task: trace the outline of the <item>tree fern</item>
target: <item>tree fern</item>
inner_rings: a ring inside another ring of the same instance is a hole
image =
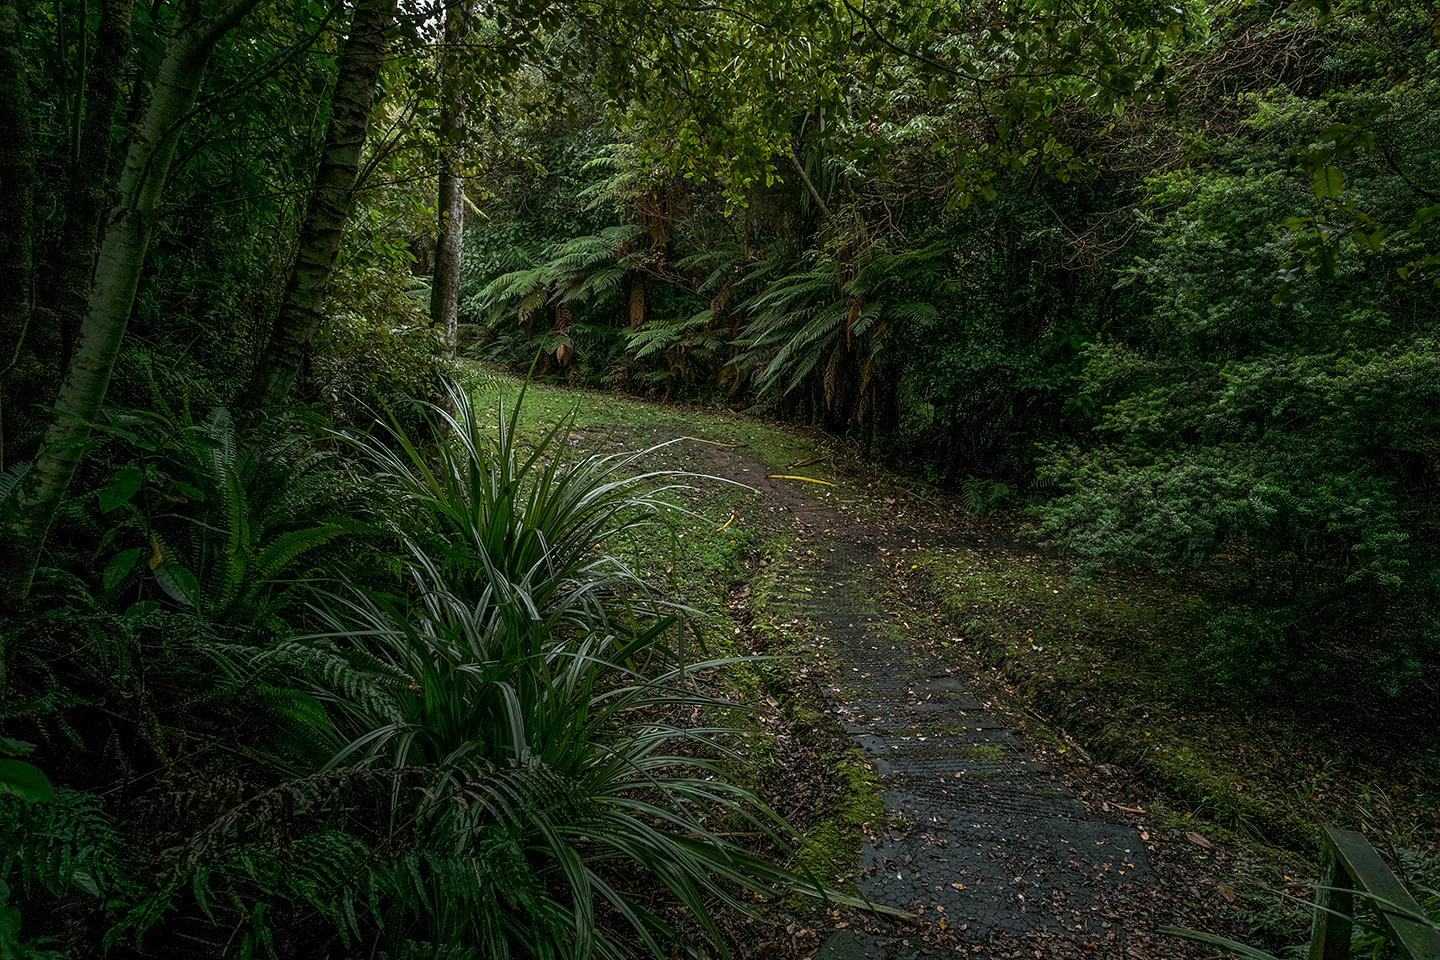
[[[552,242],[544,246],[536,257],[519,269],[508,271],[493,278],[465,303],[466,313],[482,318],[492,328],[508,317],[515,316],[525,320],[553,301],[584,303],[603,301],[614,296],[622,285],[629,266],[620,251],[644,232],[637,226],[613,226],[594,234]]]
[[[780,251],[773,251],[749,269],[735,285],[743,296],[729,308],[745,319],[744,327],[736,342],[735,366],[752,376],[761,395],[778,396],[796,390],[820,368],[822,360],[829,358],[825,394],[828,402],[833,365],[841,358],[837,343],[856,350],[857,361],[870,371],[884,346],[879,334],[885,322],[925,323],[933,320],[937,311],[929,301],[913,299],[915,293],[938,292],[948,251],[940,244],[925,244],[893,250],[881,244],[872,244],[841,258],[834,250],[812,250],[799,260],[787,260]]]
[[[657,319],[636,330],[627,331],[625,335],[629,352],[639,360],[663,352],[687,341],[689,334],[707,329],[713,319],[713,311],[706,309],[683,319],[675,320]],[[714,345],[720,343],[716,338]]]

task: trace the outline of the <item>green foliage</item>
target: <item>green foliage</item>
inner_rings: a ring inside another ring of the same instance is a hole
[[[1156,193],[1169,212],[1152,221],[1151,240],[1124,280],[1146,292],[1156,320],[1144,339],[1096,344],[1087,351],[1083,385],[1089,402],[1106,410],[1101,426],[1113,442],[1093,447],[1052,450],[1045,472],[1070,492],[1042,510],[1041,532],[1076,550],[1091,563],[1142,563],[1164,571],[1196,568],[1218,554],[1242,557],[1250,592],[1276,609],[1258,620],[1216,622],[1217,650],[1225,674],[1306,679],[1305,669],[1325,670],[1343,659],[1332,638],[1337,615],[1318,611],[1343,601],[1346,629],[1371,649],[1368,675],[1396,690],[1434,642],[1430,617],[1399,612],[1424,610],[1431,602],[1433,560],[1422,535],[1432,521],[1424,489],[1433,451],[1423,439],[1432,429],[1438,354],[1430,334],[1399,318],[1419,315],[1418,290],[1392,283],[1395,259],[1346,260],[1344,280],[1315,274],[1289,281],[1308,290],[1273,303],[1269,296],[1288,251],[1271,226],[1289,203],[1304,202],[1303,190],[1281,174],[1245,178],[1224,170],[1169,178]],[[1273,119],[1255,145],[1231,144],[1238,162],[1267,149],[1278,125]]]
[[[674,5],[605,2],[578,16],[526,0],[481,10],[464,58],[445,51],[468,105],[467,351],[570,380],[696,401],[751,405],[846,433],[864,452],[953,485],[977,516],[1019,501],[1036,504],[1036,528],[1089,572],[1136,565],[1205,584],[1205,628],[1180,658],[1236,695],[1429,694],[1437,652],[1436,389],[1437,65],[1432,13],[1421,4],[1168,4],[1040,0],[986,7],[924,2]],[[447,383],[457,372],[424,312],[440,127],[439,18],[414,8],[397,30],[321,330],[305,363],[302,393],[330,413],[342,438],[234,402],[266,342],[294,255],[343,35],[344,4],[258,5],[214,53],[165,191],[106,418],[56,530],[30,606],[2,622],[6,731],[40,743],[35,758],[0,760],[6,847],[29,852],[0,871],[0,953],[45,955],[52,935],[74,938],[74,953],[139,949],[174,936],[218,955],[450,955],[460,942],[501,955],[660,954],[685,912],[714,936],[713,909],[793,882],[722,837],[736,826],[783,838],[784,828],[723,776],[734,733],[678,721],[721,711],[656,590],[620,558],[622,544],[656,542],[681,477],[647,472],[637,457],[569,459],[572,419],[525,445],[512,415],[489,424]],[[52,283],[96,224],[68,223],[71,187],[107,179],[76,138],[96,106],[95,11],[43,0],[25,7],[19,35],[38,149],[33,315],[24,344],[3,344],[6,461],[0,505],[20,479],[76,339],[68,291]],[[119,74],[143,96],[179,8],[138,8]]]
[[[1102,414],[1094,440],[1050,446],[1042,471],[1066,493],[1040,510],[1039,531],[1082,556],[1082,567],[1137,564],[1168,572],[1229,567],[1218,593],[1237,606],[1214,619],[1208,656],[1225,682],[1298,687],[1328,677],[1325,689],[1345,686],[1342,675],[1397,694],[1421,678],[1436,649],[1432,496],[1437,362],[1433,300],[1411,274],[1425,234],[1405,227],[1426,200],[1415,178],[1440,160],[1423,139],[1435,120],[1425,106],[1433,80],[1417,67],[1417,10],[1397,9],[1385,15],[1336,19],[1321,28],[1335,74],[1300,90],[1255,92],[1246,99],[1232,138],[1194,144],[1195,163],[1151,180],[1140,241],[1115,272],[1144,318],[1096,339],[1084,350],[1079,401]],[[1375,87],[1366,78],[1395,77]]]
[[[435,399],[442,395],[444,378],[455,371],[443,356],[443,339],[439,331],[416,325],[390,325],[367,314],[341,315],[329,320],[316,339],[321,353],[314,366],[312,383],[336,422],[344,424],[366,423],[371,408],[402,403],[411,398]]]
[[[443,333],[430,327],[428,313],[429,286],[409,273],[414,257],[405,249],[392,250],[388,255],[360,255],[380,244],[375,240],[353,251],[337,271],[326,319],[315,342],[315,358],[309,373],[311,388],[338,423],[368,423],[370,409],[415,398],[434,400],[443,394],[443,379],[455,371],[444,356]]]
[[[827,408],[842,405],[853,409],[869,389],[876,365],[883,360],[883,336],[887,326],[902,325],[923,330],[938,318],[936,306],[921,299],[935,294],[947,255],[942,244],[888,250],[877,244],[852,253],[849,238],[835,240],[833,248],[810,255],[808,264],[795,264],[731,308],[746,320],[737,344],[741,351],[734,362],[754,375],[759,395],[791,392],[817,373]],[[743,290],[779,272],[773,257],[754,265],[740,283]],[[842,365],[842,358],[851,351],[860,354],[860,361]]]
[[[415,850],[401,859],[397,882],[410,891],[402,901],[448,941],[478,944],[487,955],[624,957],[634,941],[656,957],[665,956],[674,927],[652,904],[653,890],[664,890],[719,943],[714,906],[749,911],[741,889],[819,891],[720,835],[718,824],[739,822],[777,839],[785,828],[754,796],[731,784],[717,758],[727,753],[719,740],[738,731],[681,725],[680,715],[727,706],[696,689],[695,678],[729,661],[686,662],[666,640],[675,619],[607,545],[674,509],[663,498],[669,472],[633,472],[644,453],[568,459],[569,422],[559,422],[526,451],[517,447],[517,412],[485,425],[467,396],[454,388],[447,409],[431,407],[439,443],[426,451],[393,422],[379,437],[354,439],[401,510],[391,518],[406,547],[410,601],[367,592],[338,597],[325,607],[326,632],[313,638],[335,652],[311,659],[311,675],[323,678],[343,746],[330,765],[375,765],[397,773],[389,800],[392,829],[416,830]],[[399,774],[411,768],[430,771],[423,796],[402,792]]]
[[[461,387],[452,384],[448,395],[452,413],[433,405],[428,408],[442,442],[427,448],[393,419],[375,436],[344,435],[369,461],[371,476],[391,489],[396,511],[389,518],[410,549],[439,560],[438,569],[459,596],[543,618],[549,630],[610,621],[615,597],[645,593],[644,583],[614,556],[596,552],[634,529],[659,522],[662,515],[675,509],[663,496],[672,486],[656,482],[679,476],[670,471],[634,471],[647,452],[593,456],[567,466],[563,462],[570,440],[569,420],[558,422],[529,449],[521,447],[516,431],[519,401],[508,417],[502,409],[493,426],[484,422]]]
[[[219,407],[197,422],[187,407],[171,408],[157,396],[156,409],[110,410],[103,430],[133,459],[117,468],[96,498],[99,515],[90,519],[109,525],[96,551],[115,550],[104,562],[100,586],[107,602],[163,597],[198,618],[245,630],[262,629],[284,633],[277,614],[290,599],[308,556],[357,528],[341,511],[342,501],[353,497],[336,468],[332,454],[315,446],[297,425],[278,417],[241,432],[229,411]]]
[[[608,227],[598,234],[549,243],[533,258],[518,250],[512,252],[515,261],[525,266],[500,275],[487,284],[464,304],[467,313],[487,318],[493,324],[503,318],[516,317],[526,323],[551,304],[603,302],[617,294],[626,275],[626,255],[621,251],[637,238],[638,230],[632,226]]]
[[[55,791],[49,780],[39,768],[25,761],[12,759],[0,759],[0,795],[14,796],[27,803],[51,801],[55,799]],[[35,744],[0,736],[0,754],[8,757],[29,755],[35,748]],[[0,871],[0,880],[5,874]]]
[[[7,838],[0,866],[0,879],[15,879],[22,889],[39,886],[56,895],[75,888],[98,898],[124,884],[124,843],[111,818],[104,813],[96,796],[62,788],[50,802],[37,803],[14,797],[0,797],[0,834]]]
[[[978,515],[984,515],[990,513],[1011,494],[1010,488],[1002,482],[983,478],[969,477],[960,485],[966,507],[971,512]]]
[[[1420,909],[1408,908],[1383,897],[1362,890],[1354,891],[1354,910],[1350,918],[1355,923],[1349,955],[1358,958],[1396,955],[1397,950],[1408,955],[1391,932],[1381,912],[1410,921],[1422,929],[1440,932],[1440,893],[1432,884],[1439,866],[1433,853],[1406,848],[1391,851],[1402,863],[1402,875],[1412,886],[1412,894],[1418,899]],[[1238,941],[1202,931],[1163,926],[1159,932],[1182,939],[1222,949],[1224,955],[1249,960],[1278,960],[1275,955]],[[1310,948],[1307,944],[1283,952],[1287,955]]]
[[[489,954],[627,957],[634,941],[656,956],[665,956],[672,927],[652,906],[655,889],[665,890],[718,941],[712,913],[717,904],[748,910],[738,891],[787,887],[819,892],[719,835],[720,825],[735,822],[778,836],[784,826],[744,791],[730,785],[713,754],[724,728],[687,730],[667,719],[683,709],[717,709],[721,704],[688,688],[688,674],[721,665],[718,661],[657,669],[657,641],[667,621],[638,634],[550,635],[541,624],[524,637],[496,611],[450,593],[433,565],[412,571],[423,603],[403,609],[360,598],[333,609],[334,641],[354,645],[383,665],[376,689],[390,692],[379,711],[337,697],[340,730],[352,741],[332,761],[433,770],[425,795],[417,800],[397,789],[391,798],[391,823],[420,822],[422,847],[400,864],[416,885],[407,904],[449,941],[477,943]]]
[[[0,935],[0,956],[22,960],[57,960],[67,954],[50,948],[52,938],[21,940],[21,910],[10,902],[17,884],[22,895],[38,887],[55,896],[79,893],[95,898],[110,896],[122,885],[125,862],[123,841],[111,822],[100,810],[96,796],[69,790],[52,791],[45,798],[0,794]]]

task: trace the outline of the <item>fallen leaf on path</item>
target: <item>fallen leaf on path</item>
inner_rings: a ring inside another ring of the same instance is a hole
[[[1193,831],[1187,831],[1186,837],[1193,843],[1206,849],[1213,848],[1213,843],[1201,835]]]

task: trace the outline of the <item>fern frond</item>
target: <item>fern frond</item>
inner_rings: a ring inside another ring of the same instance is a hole
[[[28,473],[31,466],[29,460],[9,465],[0,477],[0,503],[5,502]]]
[[[6,840],[0,847],[0,879],[8,877],[18,868],[20,883],[25,890],[40,887],[57,896],[76,888],[100,898],[113,891],[126,875],[125,842],[111,818],[103,811],[99,798],[89,793],[57,787],[55,800],[43,803],[27,803],[14,796],[0,794],[0,836]]]

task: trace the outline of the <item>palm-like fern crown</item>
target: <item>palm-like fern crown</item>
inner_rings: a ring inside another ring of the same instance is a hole
[[[618,292],[635,257],[621,253],[623,249],[638,238],[644,230],[635,226],[613,226],[594,234],[548,243],[534,257],[517,250],[510,256],[515,268],[494,278],[465,303],[466,313],[486,319],[491,325],[508,316],[517,316],[523,320],[535,315],[549,303],[601,303]]]

